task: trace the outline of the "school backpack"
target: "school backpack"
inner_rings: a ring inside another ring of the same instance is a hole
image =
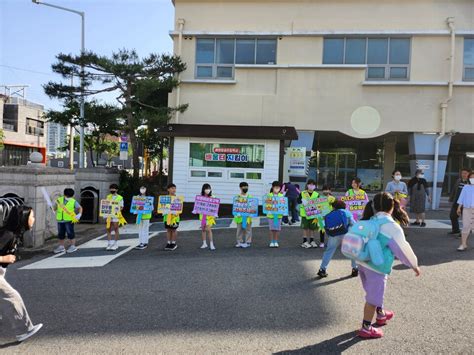
[[[382,225],[390,222],[389,218],[379,218],[373,217],[369,220],[359,221],[350,228],[348,233],[344,236],[341,247],[341,252],[347,257],[356,261],[365,262],[370,261],[377,266],[384,264],[384,257],[380,242],[378,238],[380,232],[380,228]]]
[[[349,229],[349,220],[347,216],[344,211],[338,210],[334,210],[328,214],[324,217],[325,229],[328,235],[333,237],[343,235],[347,233]]]

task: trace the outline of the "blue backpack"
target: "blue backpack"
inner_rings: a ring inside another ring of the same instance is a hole
[[[380,232],[380,228],[382,225],[391,222],[386,218],[376,218],[374,217],[369,220],[360,221],[351,227],[348,233],[344,236],[341,247],[341,252],[347,257],[356,261],[365,262],[369,261],[378,266],[384,264],[384,256],[380,242],[378,238]]]
[[[344,211],[338,210],[334,210],[328,214],[324,217],[325,229],[328,235],[333,237],[343,235],[347,233],[349,229],[349,220],[347,216]]]

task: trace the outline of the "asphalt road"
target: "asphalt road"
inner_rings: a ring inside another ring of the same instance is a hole
[[[164,236],[155,237],[146,251],[132,251],[102,268],[46,270],[17,270],[23,265],[39,260],[42,256],[23,261],[8,270],[7,277],[23,296],[33,321],[44,323],[44,328],[37,336],[22,344],[5,344],[0,347],[0,353],[44,354],[105,353],[123,354],[136,353],[330,353],[474,353],[474,248],[462,253],[455,251],[458,241],[440,229],[412,229],[408,237],[419,257],[423,275],[416,279],[412,271],[398,265],[389,279],[385,306],[395,312],[395,318],[384,329],[386,336],[379,340],[362,341],[355,336],[355,330],[360,326],[364,297],[359,278],[349,278],[350,262],[338,254],[328,268],[329,277],[320,281],[316,276],[322,254],[320,249],[305,250],[299,247],[301,232],[298,228],[284,229],[280,249],[267,248],[267,228],[255,229],[254,246],[245,250],[233,248],[235,230],[227,229],[215,231],[217,251],[200,250],[199,232],[180,233],[179,248],[174,252],[163,252]]]

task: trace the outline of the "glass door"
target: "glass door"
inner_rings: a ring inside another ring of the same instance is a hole
[[[320,189],[326,184],[330,186],[335,190],[341,190],[343,191],[347,189],[351,182],[350,180],[356,175],[356,154],[352,152],[319,152],[317,156],[317,180],[318,188]]]

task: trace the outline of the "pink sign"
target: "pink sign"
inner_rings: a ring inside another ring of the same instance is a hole
[[[220,204],[220,199],[216,198],[197,195],[195,198],[194,208],[192,213],[197,214],[201,214],[204,216],[211,216],[218,217],[219,206]]]
[[[346,209],[350,212],[351,212],[355,220],[358,220],[362,217],[365,207],[368,202],[368,198],[366,194],[363,195],[349,196],[340,197],[342,198],[340,199],[346,203]]]

